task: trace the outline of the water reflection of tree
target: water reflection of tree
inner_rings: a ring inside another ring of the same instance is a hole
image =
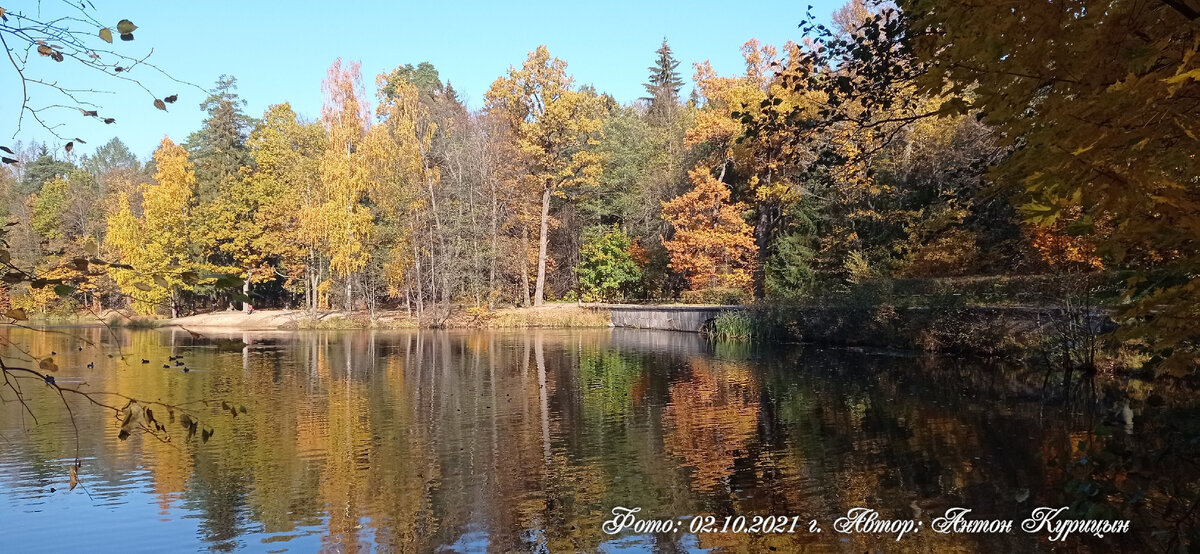
[[[811,352],[793,354],[792,359],[811,360],[793,364],[774,362],[764,364],[764,384],[798,464],[797,488],[811,493],[799,501],[810,513],[823,515],[828,521],[859,505],[878,509],[884,518],[932,517],[955,505],[971,507],[976,517],[1017,518],[1028,511],[1030,489],[1038,490],[1041,467],[1035,451],[1042,434],[1037,410],[993,409],[1004,402],[982,402],[981,397],[1000,392],[994,381],[985,375],[981,381],[955,380],[950,376],[972,373],[918,367],[917,360],[841,351]],[[984,536],[923,534],[907,539],[896,547],[906,550],[947,549],[1029,549],[1035,538],[1020,535]],[[856,535],[847,538],[862,550],[881,545],[880,538]]]
[[[736,460],[747,452],[756,431],[758,418],[758,382],[745,363],[715,361],[698,357],[690,361],[691,370],[687,378],[676,380],[671,385],[670,401],[665,412],[667,431],[664,440],[667,453],[684,460],[691,469],[691,486],[697,491],[714,497],[727,496],[732,493],[728,479],[734,469]]]
[[[963,362],[930,362],[846,352],[723,350],[714,358],[693,350],[685,356],[655,343],[633,348],[613,343],[608,333],[369,333],[243,336],[249,347],[232,352],[183,333],[153,331],[125,335],[126,360],[101,358],[93,372],[78,353],[61,372],[83,374],[97,386],[186,399],[220,396],[250,408],[236,417],[215,407],[207,415],[216,433],[207,444],[164,444],[137,437],[117,442],[111,416],[95,411],[80,414],[96,428],[83,434],[86,449],[98,455],[83,467],[91,483],[106,479],[113,485],[93,492],[115,498],[141,466],[152,469],[154,497],[166,514],[187,506],[200,517],[202,537],[216,549],[229,548],[251,538],[274,541],[315,533],[330,550],[426,551],[467,541],[496,550],[595,551],[610,538],[598,528],[614,505],[639,506],[648,517],[789,513],[829,521],[852,506],[874,506],[890,517],[930,516],[952,505],[970,506],[982,516],[1018,517],[1035,504],[1060,502],[1064,473],[1047,472],[1045,458],[1078,456],[1077,448],[1061,448],[1084,423],[1045,414],[1032,381],[1008,372],[962,369]],[[694,539],[662,534],[642,539],[671,549],[685,542],[732,551],[790,550],[806,540],[815,548],[843,547],[836,535],[753,536],[708,534]],[[850,536],[851,548],[1029,550],[1037,540],[1021,534],[999,538],[928,534],[894,545],[887,537]],[[3,454],[52,479],[65,446],[58,437],[36,434]],[[183,353],[192,373],[135,362]],[[73,353],[73,342],[40,342],[35,347]]]

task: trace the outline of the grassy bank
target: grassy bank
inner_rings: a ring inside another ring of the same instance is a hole
[[[582,308],[575,305],[558,304],[535,308],[509,308],[490,310],[483,308],[470,308],[456,309],[448,316],[428,316],[422,319],[400,312],[381,312],[373,319],[366,313],[344,313],[318,318],[302,318],[297,320],[295,327],[301,329],[370,329],[459,328],[463,329],[504,328],[588,328],[608,327],[610,321],[608,311]]]
[[[131,315],[113,311],[109,311],[98,316],[89,312],[83,312],[65,315],[57,314],[51,315],[37,314],[29,317],[24,324],[35,327],[72,326],[89,326],[104,325],[113,328],[145,329],[157,327],[169,320],[154,316]]]
[[[880,280],[867,282],[786,302],[760,302],[751,306],[736,326],[727,321],[724,327],[746,328],[739,333],[765,340],[805,342],[849,346],[862,346],[1034,361],[1069,372],[1081,371],[1086,374],[1111,368],[1139,369],[1139,345],[1121,341],[1113,331],[1117,326],[1109,317],[1114,304],[1111,281],[1093,275],[1081,280],[1036,283],[1019,288],[1007,281],[965,281],[960,285],[952,282],[922,283],[918,292],[912,283]]]
[[[535,308],[508,308],[489,310],[482,308],[455,308],[450,314],[429,312],[422,319],[403,311],[380,311],[373,314],[361,311],[322,311],[314,314],[301,310],[258,310],[251,314],[235,311],[223,311],[172,319],[142,321],[136,318],[115,320],[118,326],[135,327],[166,325],[194,328],[219,328],[235,330],[261,330],[284,329],[325,330],[446,328],[478,329],[483,328],[594,328],[610,326],[610,316],[606,310],[589,309],[573,304],[562,303]]]
[[[477,328],[593,328],[609,326],[611,319],[608,310],[584,308],[574,304],[551,304],[538,308],[512,308],[492,310],[469,308],[453,315],[446,322],[446,327]]]

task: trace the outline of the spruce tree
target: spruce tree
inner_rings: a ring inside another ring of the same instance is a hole
[[[236,77],[221,75],[213,90],[200,106],[208,115],[202,124],[202,128],[189,136],[184,144],[190,159],[194,163],[199,197],[206,202],[213,200],[234,180],[238,179],[240,168],[251,163],[246,141],[256,122],[242,111],[246,103],[237,93]]]
[[[675,59],[665,37],[661,46],[656,52],[658,56],[654,65],[648,68],[650,72],[649,80],[644,85],[650,96],[643,98],[649,101],[649,108],[648,113],[652,121],[662,123],[671,119],[678,105],[678,95],[683,82],[677,71],[679,61]]]

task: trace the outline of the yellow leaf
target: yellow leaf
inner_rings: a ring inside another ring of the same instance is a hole
[[[99,37],[106,42],[111,44],[113,41],[112,31],[108,28],[102,28],[99,32]]]
[[[1188,79],[1192,79],[1200,81],[1200,67],[1186,72],[1181,73],[1163,80],[1169,84],[1178,84]]]
[[[76,467],[73,463],[70,467],[70,481],[69,490],[73,490],[77,486],[78,482],[77,471]]]

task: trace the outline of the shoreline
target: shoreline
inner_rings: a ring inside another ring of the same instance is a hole
[[[576,304],[550,304],[535,308],[505,308],[490,310],[472,308],[456,309],[450,315],[434,323],[420,321],[401,310],[377,311],[374,318],[366,311],[319,311],[314,314],[306,310],[257,310],[252,313],[237,311],[212,312],[176,318],[145,320],[146,327],[217,328],[235,330],[307,330],[404,329],[431,328],[460,329],[504,328],[603,328],[612,325],[608,310],[580,306]]]

